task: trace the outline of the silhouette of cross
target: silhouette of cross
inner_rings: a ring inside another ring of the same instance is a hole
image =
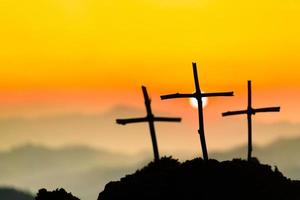
[[[248,106],[246,110],[230,111],[223,113],[222,112],[222,116],[227,116],[236,115],[247,114],[248,128],[248,160],[250,161],[252,157],[252,115],[255,115],[256,113],[265,112],[278,112],[280,111],[280,107],[273,107],[257,108],[253,108],[252,105],[252,96],[251,85],[251,81],[248,81]]]
[[[150,132],[153,148],[154,157],[154,161],[158,161],[159,159],[159,154],[156,136],[154,122],[180,122],[181,118],[160,117],[157,117],[153,115],[151,107],[151,101],[148,95],[146,87],[142,86],[142,89],[144,97],[147,114],[146,117],[137,118],[123,119],[118,119],[115,121],[119,124],[124,125],[131,123],[137,123],[144,122],[148,122],[149,126]]]
[[[207,97],[226,96],[233,96],[233,92],[226,92],[206,93],[202,93],[200,87],[198,78],[197,67],[196,63],[192,63],[193,67],[193,69],[194,79],[196,92],[195,93],[185,94],[178,94],[180,93],[166,95],[162,95],[161,98],[163,100],[167,99],[180,98],[194,98],[197,100],[198,104],[199,125],[198,134],[199,132],[203,156],[203,158],[206,162],[208,160],[208,156],[206,144],[204,129],[204,127],[203,106],[202,97]]]

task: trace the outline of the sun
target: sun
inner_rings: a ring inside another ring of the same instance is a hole
[[[192,107],[194,108],[198,108],[198,103],[196,98],[190,98],[189,100]],[[202,107],[205,108],[207,106],[208,102],[208,98],[206,97],[202,97]]]

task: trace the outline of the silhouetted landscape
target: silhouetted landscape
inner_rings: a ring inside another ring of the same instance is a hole
[[[189,199],[210,199],[214,200],[221,199],[234,199],[238,200],[243,199],[249,200],[258,199],[300,199],[300,182],[291,180],[285,177],[276,167],[273,170],[271,166],[260,164],[258,160],[254,158],[250,161],[235,159],[231,161],[225,161],[221,162],[214,160],[205,161],[199,158],[181,163],[174,159],[165,157],[157,162],[153,162],[131,175],[127,175],[119,181],[107,183],[104,191],[99,194],[98,200],[125,199]]]
[[[145,152],[138,155],[129,155],[111,152],[103,150],[97,150],[85,147],[69,147],[58,149],[52,149],[40,146],[29,145],[17,148],[10,151],[0,153],[0,168],[2,172],[0,182],[1,185],[10,185],[17,188],[25,188],[36,194],[39,189],[43,187],[54,190],[58,187],[62,187],[79,198],[85,200],[93,200],[97,199],[97,194],[104,189],[105,184],[111,181],[117,181],[126,174],[131,174],[137,169],[142,167],[151,160],[151,152]],[[300,164],[296,153],[299,152],[300,138],[279,140],[267,146],[261,147],[255,145],[254,156],[259,158],[262,163],[267,163],[272,166],[277,166],[280,171],[287,177],[296,180],[300,180]],[[211,152],[209,157],[220,160],[230,160],[235,157],[238,158],[246,158],[247,154],[247,147],[243,146],[224,152]],[[191,152],[180,151],[182,154],[186,154],[181,160],[189,159]],[[161,155],[166,155],[163,150]],[[79,163],[77,159],[81,159]]]

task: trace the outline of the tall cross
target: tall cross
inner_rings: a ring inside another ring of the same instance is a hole
[[[137,123],[144,122],[148,122],[149,126],[152,143],[154,156],[154,160],[157,161],[159,160],[159,153],[156,136],[154,122],[160,121],[161,122],[180,122],[181,118],[160,117],[157,117],[153,115],[151,107],[151,101],[148,95],[147,90],[145,86],[142,86],[142,89],[144,97],[147,114],[145,117],[138,118],[122,119],[118,119],[115,121],[119,124],[124,125],[131,123]]]
[[[239,115],[243,114],[247,114],[248,128],[248,161],[251,160],[252,156],[252,115],[255,115],[256,113],[265,112],[278,112],[280,111],[280,107],[273,107],[257,108],[253,108],[252,105],[252,96],[251,85],[251,81],[248,81],[248,106],[246,110],[231,111],[223,113],[222,112],[222,116]]]
[[[208,160],[208,156],[206,144],[204,128],[203,105],[202,99],[203,97],[207,97],[226,96],[233,96],[233,92],[227,92],[207,93],[202,93],[200,88],[197,71],[197,67],[196,63],[193,63],[193,70],[195,86],[196,91],[194,93],[186,94],[178,94],[180,93],[165,95],[161,96],[162,100],[166,99],[181,98],[194,98],[197,100],[198,104],[199,125],[199,127],[198,132],[200,136],[200,140],[203,154],[203,159],[207,161]]]

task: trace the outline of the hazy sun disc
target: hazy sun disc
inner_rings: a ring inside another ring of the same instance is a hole
[[[190,98],[189,101],[190,99],[190,103],[193,108],[198,108],[198,103],[196,98]],[[202,97],[202,106],[203,108],[207,106],[208,102],[208,98],[206,97]]]

